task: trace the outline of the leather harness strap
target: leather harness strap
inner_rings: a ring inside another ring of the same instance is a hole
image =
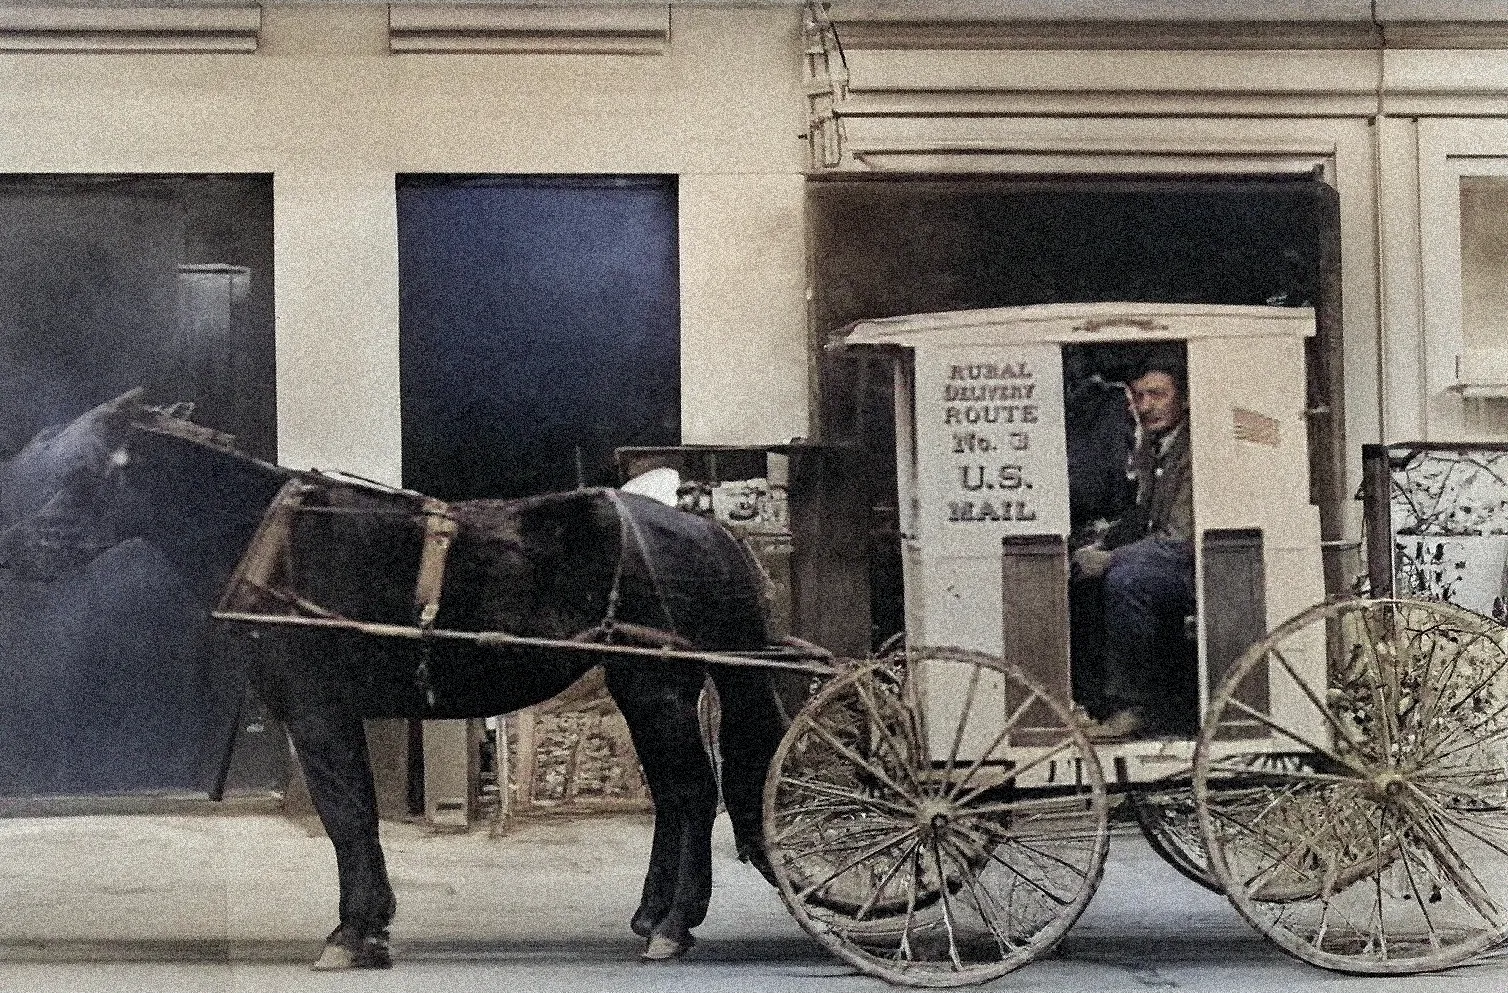
[[[601,627],[609,633],[616,622],[615,616],[618,603],[621,582],[629,556],[636,552],[667,625],[667,632],[673,637],[679,637],[678,629],[668,604],[655,562],[649,552],[638,523],[627,504],[615,490],[608,489],[603,491],[614,508],[620,520],[620,556],[609,597],[608,612]]]
[[[428,705],[434,707],[436,699],[430,668],[433,626],[439,611],[446,561],[459,527],[446,502],[430,497],[420,497],[420,508],[425,530],[414,594],[415,622],[421,633],[415,683],[424,694]]]
[[[423,516],[425,530],[414,595],[415,618],[418,628],[431,629],[439,612],[445,567],[449,551],[459,529],[459,525],[446,502],[425,496],[421,503],[420,512]]]

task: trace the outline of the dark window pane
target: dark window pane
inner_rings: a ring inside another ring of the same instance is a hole
[[[675,177],[405,176],[398,181],[404,484],[444,498],[504,497],[571,488],[580,480],[589,484],[614,484],[612,451],[615,446],[675,444],[680,436],[677,192]]]
[[[0,665],[6,680],[0,699],[0,796],[208,789],[222,761],[227,733],[241,699],[242,683],[206,650],[204,621],[209,604],[186,587],[157,549],[113,530],[107,503],[43,512],[23,499],[27,460],[12,459],[35,435],[135,386],[147,386],[149,403],[193,402],[196,419],[239,436],[244,447],[263,458],[275,458],[276,422],[272,268],[272,180],[268,175],[15,175],[0,177],[0,458]],[[243,781],[273,787],[283,778],[284,746],[264,728],[267,761],[257,768],[242,758]]]

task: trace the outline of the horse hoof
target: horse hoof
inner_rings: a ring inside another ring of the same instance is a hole
[[[695,938],[688,934],[684,943],[668,937],[658,935],[651,937],[645,950],[641,955],[641,959],[648,961],[664,961],[680,957],[697,944]]]
[[[391,969],[391,955],[385,934],[364,936],[355,948],[348,946],[338,930],[327,942],[321,955],[311,968],[315,971],[337,971],[355,969]]]
[[[340,945],[331,943],[326,944],[321,955],[312,966],[313,971],[336,971],[354,968],[355,964],[355,956],[350,949]]]

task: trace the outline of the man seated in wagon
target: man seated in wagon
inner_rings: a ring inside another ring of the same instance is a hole
[[[1085,581],[1103,578],[1103,685],[1099,688],[1097,708],[1103,716],[1086,721],[1086,734],[1094,740],[1115,740],[1157,731],[1168,719],[1166,702],[1193,673],[1176,671],[1189,663],[1189,653],[1177,650],[1185,617],[1195,610],[1191,449],[1188,428],[1187,372],[1181,347],[1161,346],[1144,357],[1128,379],[1127,387],[1138,436],[1130,467],[1136,482],[1136,505],[1094,542],[1075,551],[1073,558],[1075,579]]]

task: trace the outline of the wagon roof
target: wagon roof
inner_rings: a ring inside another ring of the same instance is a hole
[[[1305,337],[1315,334],[1315,316],[1313,308],[1235,305],[1115,302],[1035,305],[923,313],[854,322],[841,336],[841,345],[884,345],[899,346],[1041,342],[1093,342],[1135,340],[1181,340],[1193,338],[1290,335]]]

